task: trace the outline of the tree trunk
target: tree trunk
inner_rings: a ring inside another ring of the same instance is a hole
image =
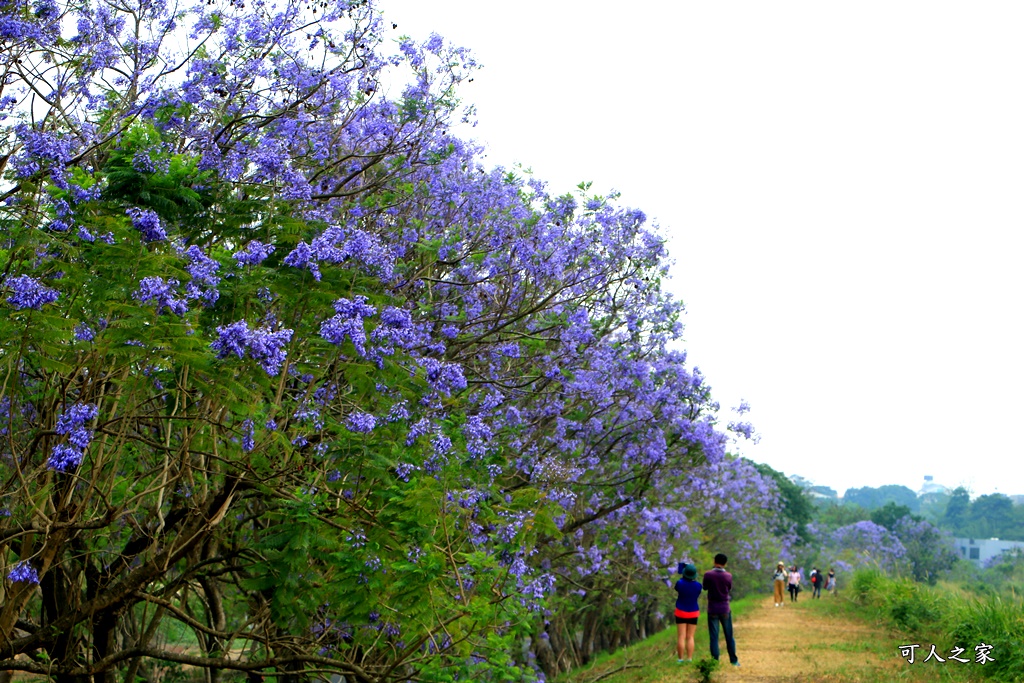
[[[553,679],[560,673],[556,657],[550,643],[549,638],[543,636],[543,632],[538,631],[531,640],[531,645],[537,661],[538,665],[545,674],[548,679]]]
[[[226,630],[226,617],[220,588],[216,580],[209,578],[201,578],[200,583],[203,589],[206,601],[208,624],[212,629],[222,632]],[[224,645],[219,638],[208,634],[205,640],[206,646],[206,655],[210,657],[225,656]],[[220,683],[222,670],[218,668],[209,668],[208,683]]]

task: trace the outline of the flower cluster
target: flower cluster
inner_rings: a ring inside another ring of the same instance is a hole
[[[891,568],[906,555],[906,550],[899,538],[886,528],[871,521],[865,520],[837,528],[826,541],[828,554],[838,558],[855,567],[868,565]]]
[[[58,419],[55,429],[57,434],[67,436],[66,442],[54,446],[47,462],[49,468],[57,471],[64,472],[77,468],[81,462],[85,451],[92,439],[93,432],[83,426],[98,416],[98,407],[91,404],[76,403],[65,410]]]
[[[275,249],[274,245],[270,244],[264,244],[256,240],[252,240],[246,245],[245,249],[235,252],[233,256],[239,267],[245,265],[249,265],[253,266],[258,265],[268,257]]]
[[[145,241],[150,242],[166,240],[167,236],[166,232],[159,217],[154,211],[132,207],[126,210],[126,214],[130,217],[134,228],[139,231]]]
[[[356,412],[349,415],[346,421],[346,426],[350,431],[358,433],[364,433],[372,431],[376,425],[376,418],[371,414],[360,412]]]
[[[19,309],[29,309],[40,310],[44,305],[54,303],[59,297],[59,293],[54,289],[45,286],[38,280],[26,275],[6,279],[5,284],[13,293],[6,300]]]
[[[8,579],[13,582],[21,582],[35,584],[39,584],[39,577],[36,569],[25,561],[20,561],[12,566],[8,573]]]
[[[176,315],[181,316],[185,315],[188,310],[187,302],[175,295],[175,290],[179,283],[173,278],[166,280],[159,277],[152,276],[141,279],[137,290],[133,294],[133,298],[142,303],[150,303],[154,304],[158,313],[162,313],[166,310]]]
[[[220,267],[219,263],[205,254],[198,246],[192,244],[184,253],[187,260],[186,269],[191,276],[191,280],[186,284],[186,298],[190,300],[200,299],[207,305],[211,305],[219,299],[219,292],[216,287],[222,279],[216,274]]]
[[[358,294],[354,299],[340,298],[334,304],[336,315],[325,321],[321,324],[320,331],[321,336],[332,344],[340,345],[347,337],[353,344],[359,356],[366,356],[366,333],[363,320],[375,314],[376,308],[366,303],[367,297]]]
[[[251,328],[244,319],[226,326],[219,326],[217,330],[218,338],[209,345],[218,352],[218,359],[234,354],[240,359],[248,356],[257,361],[270,376],[277,376],[286,359],[285,346],[291,339],[294,331],[290,329],[273,330],[266,327]]]

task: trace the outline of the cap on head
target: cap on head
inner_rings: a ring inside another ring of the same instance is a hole
[[[785,566],[784,562],[780,561],[779,561],[777,565],[779,567],[783,567]]]
[[[691,564],[686,564],[683,568],[682,575],[684,579],[690,580],[694,580],[697,575],[697,570],[695,566]]]

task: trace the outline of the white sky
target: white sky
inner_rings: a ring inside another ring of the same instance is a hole
[[[1024,493],[1021,436],[1024,369],[1021,316],[1024,188],[1024,2],[872,1],[849,3],[810,1],[683,1],[523,0],[514,3],[474,0],[378,0],[398,34],[424,40],[432,30],[472,51],[484,66],[462,90],[464,100],[477,104],[479,125],[464,134],[488,145],[488,162],[509,166],[520,161],[559,194],[588,179],[597,191],[620,190],[622,203],[638,207],[665,229],[676,264],[669,288],[687,304],[685,346],[725,409],[747,398],[761,442],[740,447],[745,456],[842,491],[847,487],[903,484],[917,490],[927,473],[946,486],[967,485],[975,493]]]

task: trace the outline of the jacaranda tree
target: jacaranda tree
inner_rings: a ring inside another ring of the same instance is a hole
[[[478,150],[449,134],[461,112],[455,88],[475,68],[471,55],[436,36],[387,48],[388,25],[367,2],[204,2],[185,7],[152,0],[69,2],[9,0],[0,6],[0,416],[1,669],[48,675],[61,682],[153,679],[166,666],[194,666],[207,681],[270,675],[289,682],[336,672],[353,681],[529,679],[520,645],[558,580],[598,551],[612,557],[632,533],[654,549],[672,535],[668,496],[678,484],[711,486],[725,452],[706,382],[670,346],[679,340],[681,307],[659,289],[667,267],[663,241],[640,213],[580,187],[576,195],[550,195],[538,180],[482,167]],[[657,573],[675,561],[662,549]]]

